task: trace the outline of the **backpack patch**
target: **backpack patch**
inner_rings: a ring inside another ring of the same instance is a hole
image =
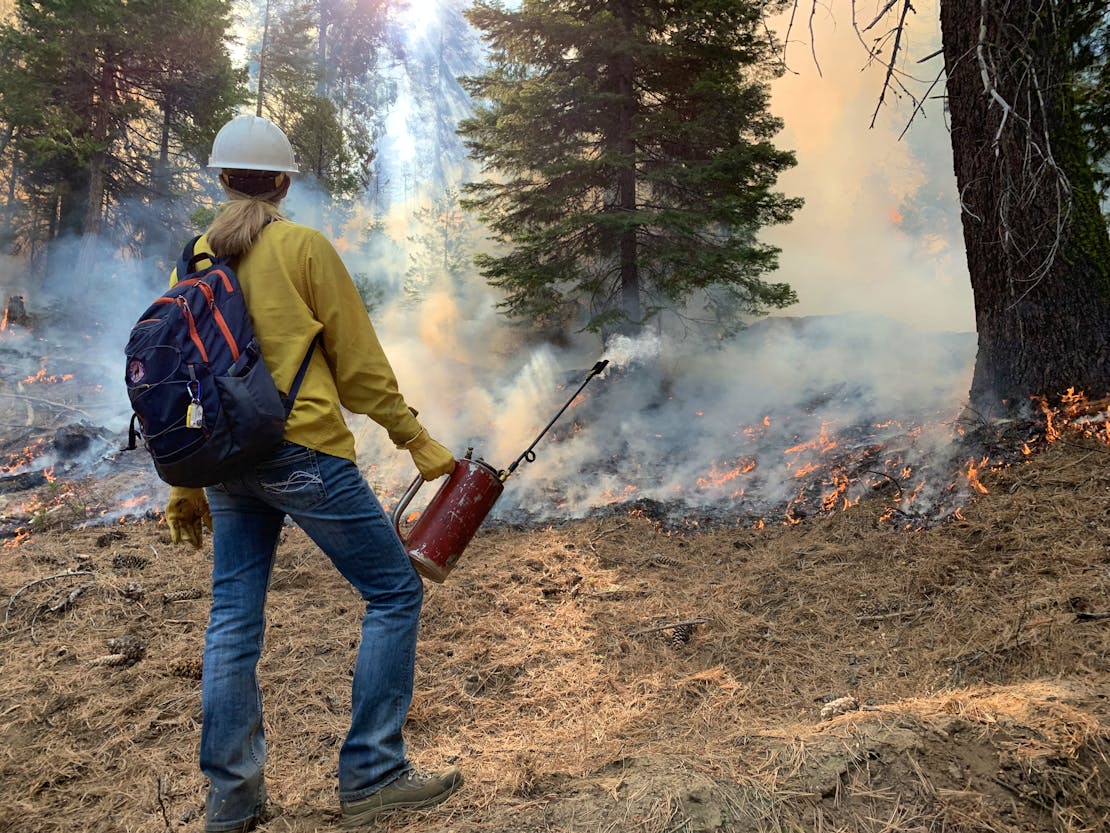
[[[197,487],[213,485],[240,475],[269,457],[282,441],[285,425],[317,340],[310,347],[287,397],[280,394],[263,359],[237,277],[228,259],[194,251],[198,236],[187,244],[177,265],[178,283],[154,301],[133,326],[125,350],[125,381],[133,411],[129,448],[134,448],[139,435],[153,460],[158,476],[170,485]],[[199,260],[208,260],[211,265],[198,270]]]

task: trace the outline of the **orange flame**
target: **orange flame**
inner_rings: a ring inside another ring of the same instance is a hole
[[[979,481],[979,471],[990,462],[990,457],[983,457],[981,461],[977,464],[969,461],[966,474],[969,485],[974,489],[982,494],[986,494],[990,491]]]
[[[827,422],[823,422],[818,436],[816,439],[787,448],[784,453],[791,454],[806,450],[815,450],[819,451],[823,454],[837,447],[837,442],[830,437]]]
[[[842,469],[837,469],[833,471],[830,483],[833,487],[832,491],[825,494],[822,499],[822,509],[826,511],[833,511],[842,501],[844,510],[859,502],[858,496],[854,501],[847,498],[846,494],[849,484],[849,479],[846,472]]]
[[[26,539],[30,537],[30,531],[24,528],[20,528],[16,532],[15,536],[9,540],[3,543],[3,548],[8,549],[15,548],[21,545]]]
[[[0,465],[0,473],[9,474],[15,473],[21,468],[27,465],[41,454],[44,449],[45,443],[45,439],[40,438],[17,454],[10,455],[6,463]]]
[[[701,488],[719,487],[739,477],[756,469],[756,460],[747,458],[731,469],[722,471],[715,465],[711,468],[707,476],[696,478],[696,485]]]
[[[45,368],[42,368],[36,373],[21,380],[23,384],[40,383],[54,383],[71,380],[74,374],[51,375],[47,375]]]

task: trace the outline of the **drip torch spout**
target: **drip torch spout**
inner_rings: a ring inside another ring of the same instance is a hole
[[[567,401],[555,416],[539,434],[528,448],[506,469],[498,473],[499,478],[503,482],[511,476],[522,461],[533,462],[536,458],[534,448],[593,378],[602,372],[608,364],[608,360],[600,360],[595,364],[586,378],[575,392]]]

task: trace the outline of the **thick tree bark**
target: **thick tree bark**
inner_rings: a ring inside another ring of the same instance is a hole
[[[941,16],[955,171],[961,200],[963,229],[974,299],[979,347],[971,388],[972,406],[985,413],[1017,409],[1034,394],[1054,398],[1072,388],[1100,397],[1110,390],[1110,350],[1106,347],[1110,325],[1110,238],[1101,216],[1085,148],[1079,136],[1067,65],[1067,36],[1054,27],[1067,13],[1066,0],[941,0]]]

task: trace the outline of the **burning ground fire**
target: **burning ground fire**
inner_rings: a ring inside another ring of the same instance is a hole
[[[766,416],[755,424],[740,426],[733,432],[734,454],[712,462],[702,474],[668,480],[665,495],[659,487],[661,473],[678,469],[677,451],[663,451],[657,464],[650,466],[642,459],[635,467],[636,480],[610,484],[610,470],[627,470],[616,454],[607,465],[597,465],[589,472],[601,482],[583,501],[557,497],[560,507],[584,503],[593,507],[626,508],[649,515],[666,526],[749,526],[760,529],[769,524],[797,524],[807,518],[840,512],[873,497],[890,502],[882,521],[896,528],[920,529],[960,518],[961,507],[988,491],[981,478],[985,471],[1020,462],[1044,445],[1075,435],[1110,447],[1110,400],[1093,402],[1070,390],[1057,409],[1038,399],[1039,414],[994,424],[938,420],[918,423],[889,420],[862,424],[813,415]],[[800,422],[817,422],[816,432],[807,437],[795,428]],[[559,487],[545,483],[541,490],[550,495],[559,493]]]
[[[645,482],[598,486],[584,499],[594,513],[628,512],[649,517],[667,527],[747,526],[760,529],[773,524],[795,525],[808,518],[842,511],[872,497],[890,502],[882,520],[895,528],[920,529],[960,518],[960,509],[988,488],[979,480],[984,471],[1020,462],[1045,445],[1077,436],[1110,447],[1110,401],[1092,402],[1081,394],[1069,392],[1058,408],[1039,399],[1037,418],[976,427],[940,422],[909,424],[891,420],[863,425],[838,426],[834,419],[821,419],[815,433],[808,439],[793,432],[788,420],[770,415],[733,433],[738,453],[709,465],[704,474],[669,486],[666,500],[644,497],[653,473],[641,464],[636,469]],[[26,522],[0,531],[4,548],[18,547],[35,527],[47,527],[62,519],[77,525],[101,525],[157,515],[158,496],[140,488],[116,499],[113,507],[94,510],[84,505],[66,482],[59,482],[50,473],[47,486],[34,497],[8,508],[4,515],[26,518]],[[41,439],[0,463],[0,482],[30,470],[49,450]],[[547,512],[567,512],[572,500],[580,506],[582,498],[568,496],[543,483],[539,488],[549,502]],[[561,445],[578,440],[583,432],[577,424],[550,438],[555,455]],[[388,508],[394,490],[376,483]],[[502,520],[523,521],[513,508]],[[366,473],[372,478],[381,473],[375,465]]]
[[[40,383],[52,384],[71,380],[74,378],[73,374],[48,374],[45,368],[41,368],[37,373],[29,376],[21,380],[20,385],[26,385]]]
[[[946,376],[944,354],[927,362],[943,370],[934,377],[907,372],[911,357],[875,357],[875,367],[860,367],[860,352],[844,348],[846,360],[827,362],[833,338],[797,338],[798,348],[772,329],[754,357],[714,356],[666,372],[656,350],[626,361],[616,358],[607,374],[574,404],[536,449],[536,463],[522,467],[490,515],[491,521],[530,526],[565,519],[632,512],[649,517],[667,529],[791,525],[877,499],[888,507],[883,521],[893,529],[923,529],[960,518],[960,509],[987,491],[985,472],[1022,461],[1048,443],[1076,435],[1110,446],[1107,404],[1070,391],[1056,408],[1035,400],[1022,416],[988,423],[967,410],[957,419],[968,354],[951,353]],[[542,427],[544,417],[581,377],[562,362],[533,360],[503,395],[491,397],[492,407],[453,415],[465,438],[445,437],[453,446],[471,446],[495,468],[506,465]],[[373,425],[361,438],[360,453],[375,462],[365,470],[387,509],[412,477],[403,459],[375,443]],[[813,361],[815,350],[822,350],[822,362]],[[509,397],[524,388],[529,396]]]
[[[978,423],[946,418],[936,402],[951,403],[961,381],[955,374],[936,384],[918,374],[908,386],[889,372],[890,362],[857,376],[837,374],[861,367],[861,351],[843,347],[850,361],[829,361],[831,336],[783,341],[783,331],[771,329],[756,334],[767,341],[756,358],[710,356],[686,372],[663,371],[658,351],[640,341],[631,347],[644,353],[621,359],[587,392],[574,397],[562,418],[536,450],[539,461],[520,470],[489,517],[494,521],[532,525],[563,519],[629,512],[645,515],[667,528],[788,526],[878,498],[888,506],[884,521],[895,529],[920,529],[959,518],[960,508],[987,491],[980,477],[990,469],[1018,462],[1047,444],[1076,436],[1110,447],[1110,400],[1096,401],[1070,390],[1057,408],[1038,400],[1026,418],[997,423]],[[42,425],[31,441],[0,450],[0,539],[15,547],[33,525],[100,525],[157,516],[166,492],[141,452],[117,460],[118,439],[99,429],[75,436],[82,448],[63,459],[55,432],[69,428],[73,410],[62,393],[82,394],[71,373],[57,373],[44,358],[27,357],[26,367],[8,378],[20,409],[43,408]],[[495,467],[505,466],[531,440],[581,377],[560,356],[538,353],[510,384],[480,400],[481,379],[472,379],[454,415],[458,434],[441,437],[459,453],[470,444]],[[373,448],[385,435],[373,424],[366,430],[365,473],[388,510],[412,479],[411,460],[390,447]],[[114,478],[101,500],[89,500],[75,485],[84,479]],[[38,481],[5,490],[36,489],[36,497],[17,501],[4,493],[4,480],[25,476]],[[452,425],[444,414],[429,414],[429,425]],[[918,416],[891,420],[892,410]],[[28,387],[56,385],[48,395]],[[435,489],[426,488],[417,510]]]

